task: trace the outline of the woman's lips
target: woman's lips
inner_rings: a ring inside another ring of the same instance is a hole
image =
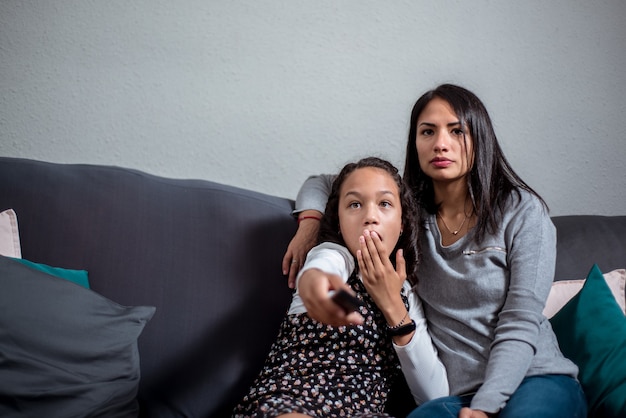
[[[431,160],[431,164],[436,167],[439,168],[445,168],[454,163],[450,160],[445,158],[435,158]]]

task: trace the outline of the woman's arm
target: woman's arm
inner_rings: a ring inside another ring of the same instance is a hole
[[[294,236],[288,246],[282,262],[282,270],[284,275],[288,275],[288,284],[289,288],[295,288],[295,282],[296,276],[300,269],[303,265],[308,251],[315,246],[320,226],[320,220],[323,215],[316,210],[306,210],[298,214],[298,228]]]
[[[546,210],[536,198],[527,196],[514,208],[512,204],[504,218],[502,227],[507,249],[507,264],[510,280],[505,301],[499,315],[485,373],[485,379],[472,401],[471,408],[491,412],[496,412],[503,407],[510,396],[517,388],[525,376],[531,364],[538,341],[543,308],[553,280],[556,256],[556,232]]]
[[[316,210],[321,213],[324,213],[327,201],[331,191],[332,185],[336,175],[325,174],[309,176],[303,184],[298,193],[295,204],[294,214],[297,214],[305,210]]]
[[[293,214],[298,217],[298,228],[293,238],[289,244],[282,261],[282,270],[284,275],[288,275],[288,286],[294,289],[296,275],[304,263],[306,255],[311,248],[316,244],[319,227],[319,222],[316,218],[320,219],[324,212],[326,204],[335,176],[331,175],[310,176],[303,184],[296,199],[296,205]]]

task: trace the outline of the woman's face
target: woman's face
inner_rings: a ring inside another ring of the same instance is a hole
[[[467,160],[473,156],[473,142],[469,132],[466,132],[459,119],[447,101],[437,97],[429,102],[418,117],[417,124],[416,146],[421,170],[435,182],[450,182],[461,179],[468,173],[472,162]]]
[[[380,237],[388,255],[391,255],[398,241],[402,228],[402,211],[401,200],[398,187],[391,175],[382,169],[373,167],[358,168],[348,175],[341,186],[339,194],[339,208],[338,212],[340,229],[342,236],[350,252],[355,255],[360,247],[359,239],[363,234],[364,230],[375,231]]]

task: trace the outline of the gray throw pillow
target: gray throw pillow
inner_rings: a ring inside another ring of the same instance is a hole
[[[0,257],[0,417],[129,417],[138,415],[137,393],[140,376],[137,340],[144,327],[154,314],[156,308],[147,306],[127,307],[119,305],[92,291],[70,282],[32,269],[6,257]]]

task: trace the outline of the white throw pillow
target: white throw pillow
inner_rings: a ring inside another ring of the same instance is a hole
[[[0,213],[0,255],[15,258],[21,258],[21,251],[18,226],[17,220],[17,216],[13,209],[8,209]]]
[[[577,280],[571,280],[557,281],[553,283],[543,313],[548,318],[552,317],[574,296],[580,291],[586,279],[579,279]],[[603,275],[605,280],[622,311],[626,315],[626,301],[625,297],[626,277],[626,269],[616,269]]]

